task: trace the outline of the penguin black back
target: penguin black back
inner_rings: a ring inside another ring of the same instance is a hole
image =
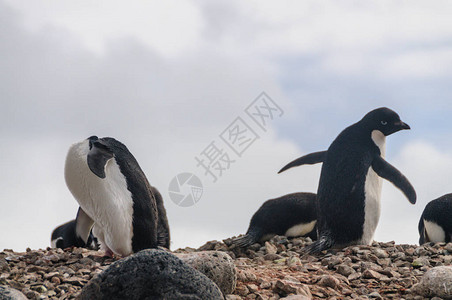
[[[251,219],[247,233],[243,236],[233,239],[233,243],[241,247],[245,247],[264,239],[276,235],[287,235],[292,237],[301,235],[310,237],[316,240],[316,230],[315,226],[316,220],[316,194],[310,193],[293,193],[278,198],[267,200],[256,212]]]
[[[364,220],[364,210],[365,186],[366,176],[374,156],[380,154],[378,147],[372,143],[370,138],[365,139],[366,133],[357,126],[353,126],[344,130],[331,145],[328,150],[322,167],[318,190],[318,195],[323,199],[318,204],[318,210],[323,212],[319,219],[319,230],[335,237],[335,243],[342,244],[348,241],[358,240],[362,236]],[[343,195],[347,195],[345,200]]]
[[[71,247],[84,247],[92,249],[97,249],[97,244],[96,240],[90,232],[87,243],[84,242],[81,238],[76,235],[76,220],[72,220],[61,225],[54,229],[51,235],[51,244],[52,248],[59,248],[63,249]]]
[[[361,120],[342,131],[329,147],[322,167],[318,190],[319,231],[322,238],[318,243],[314,243],[308,250],[312,252],[318,252],[333,245],[347,245],[351,243],[368,244],[372,242],[375,229],[379,219],[381,184],[377,174],[391,181],[405,193],[410,202],[415,203],[416,195],[412,186],[402,174],[383,159],[385,137],[400,130],[410,128],[407,124],[403,123],[395,112],[386,108],[381,108],[372,111],[365,115]],[[322,247],[322,243],[330,244]]]
[[[354,244],[371,244],[380,214],[381,177],[390,181],[403,192],[413,205],[416,201],[416,194],[412,186],[403,174],[384,160],[386,136],[404,129],[411,129],[408,125],[401,121],[397,113],[387,108],[379,108],[368,113],[359,121],[343,130],[326,151],[317,152],[298,158],[282,168],[280,172],[284,171],[292,167],[306,164],[323,163],[317,195],[317,206],[319,239],[306,249],[307,252],[314,253],[327,249],[334,245],[339,246]]]
[[[418,227],[420,238],[419,242],[421,245],[428,242],[443,242],[447,243],[452,242],[452,194],[447,194],[429,202],[426,206],[421,216]]]
[[[157,207],[158,213],[158,234],[157,232],[158,245],[165,248],[170,249],[170,231],[165,207],[164,206],[163,199],[159,191],[154,187],[150,185],[150,190],[152,195],[155,199]]]
[[[134,252],[149,248],[156,248],[158,245],[157,237],[158,223],[158,214],[156,201],[151,192],[150,185],[145,175],[134,156],[131,154],[125,145],[113,138],[105,137],[106,138],[90,140],[90,144],[113,155],[122,173],[126,179],[128,190],[132,193],[133,207],[133,220],[132,224],[133,228],[132,247]],[[93,159],[88,156],[88,163]]]
[[[80,206],[77,216],[77,235],[85,241],[91,228],[98,239],[102,249],[108,255],[117,254],[123,256],[145,249],[161,246],[169,247],[170,239],[168,222],[163,204],[163,199],[156,189],[150,185],[145,175],[134,156],[130,152],[125,145],[113,138],[92,136],[89,138],[74,144],[70,147],[66,158],[65,171],[66,184]]]

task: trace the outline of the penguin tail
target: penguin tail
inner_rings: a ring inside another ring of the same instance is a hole
[[[326,250],[330,248],[334,245],[334,242],[332,238],[328,236],[321,236],[318,240],[314,242],[303,250],[303,253],[308,254],[314,254]]]
[[[284,166],[278,173],[279,174],[293,167],[295,167],[307,164],[311,164],[323,163],[325,160],[327,151],[321,151],[319,152],[311,153],[304,156],[298,158]]]
[[[164,230],[158,230],[157,237],[157,245],[161,247],[163,247],[167,249],[170,249],[170,241],[169,232]]]
[[[257,242],[258,242],[262,235],[259,230],[250,230],[252,231],[248,231],[245,235],[232,239],[232,244],[242,248],[247,247]]]

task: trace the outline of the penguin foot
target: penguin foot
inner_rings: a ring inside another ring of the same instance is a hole
[[[257,242],[257,240],[252,236],[248,234],[245,235],[240,237],[234,238],[231,243],[237,247],[245,248]]]
[[[333,241],[330,237],[326,236],[321,236],[320,239],[314,242],[310,245],[304,248],[303,251],[304,254],[314,254],[329,249],[333,246],[334,242]]]
[[[105,252],[104,256],[112,258],[114,257],[114,254],[112,250],[108,248],[105,250]]]
[[[238,247],[244,248],[249,246],[257,242],[262,238],[263,234],[261,229],[259,228],[250,228],[245,235],[237,237],[232,239],[232,244]]]

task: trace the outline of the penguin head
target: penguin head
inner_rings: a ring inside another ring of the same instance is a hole
[[[93,146],[93,143],[98,140],[100,139],[98,137],[93,135],[94,136],[91,136],[88,138],[87,139],[89,143],[89,150],[91,150]]]
[[[381,132],[386,136],[390,135],[401,130],[406,130],[411,129],[409,125],[401,121],[401,120],[398,114],[389,108],[383,107],[374,110],[365,115],[361,121],[367,128],[371,131],[377,130]]]
[[[88,166],[93,173],[97,176],[102,179],[106,178],[105,167],[106,163],[114,156],[113,152],[109,146],[108,143],[109,138],[104,138],[100,139],[96,136],[92,136],[87,139],[89,143],[89,151],[87,155],[87,162]]]

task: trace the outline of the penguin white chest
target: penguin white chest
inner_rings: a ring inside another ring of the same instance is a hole
[[[301,223],[291,227],[285,232],[285,236],[290,237],[294,237],[303,236],[311,232],[314,228],[316,224],[317,220],[315,220],[308,223]]]
[[[71,146],[67,156],[65,168],[65,177],[67,185],[69,189],[83,210],[95,223],[94,225],[99,236],[97,236],[103,248],[109,248],[114,252],[121,255],[127,255],[132,253],[132,242],[133,230],[132,226],[133,216],[133,202],[131,193],[127,188],[127,183],[114,158],[109,160],[105,167],[106,178],[102,179],[95,175],[89,168],[87,161],[87,155],[89,151],[88,140]]]
[[[364,205],[364,217],[363,234],[361,240],[361,244],[372,244],[374,234],[380,217],[381,205],[380,203],[381,199],[382,182],[382,178],[378,176],[372,168],[370,166],[365,180],[364,194],[365,198]],[[372,133],[372,139],[379,148],[383,159],[385,155],[385,148],[386,138],[382,132],[375,129]]]
[[[446,234],[443,228],[434,222],[425,220],[423,220],[424,224],[424,235],[426,232],[426,236],[428,236],[428,242],[438,243],[439,242],[445,242],[446,240]]]

